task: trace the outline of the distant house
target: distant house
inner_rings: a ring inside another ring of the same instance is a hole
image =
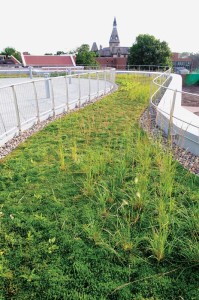
[[[0,64],[4,64],[5,62],[6,56],[4,55],[0,55]]]
[[[7,55],[0,55],[0,66],[3,67],[17,67],[21,65],[21,63],[13,56],[12,55],[8,57],[5,56]]]
[[[189,71],[191,71],[192,67],[192,59],[189,57],[181,57],[181,54],[179,53],[174,52],[173,54],[172,52],[172,62],[174,71],[177,70],[179,69],[177,68],[184,68],[188,70]]]
[[[95,52],[98,56],[96,59],[98,63],[99,63],[101,67],[113,67],[117,69],[125,69],[127,64],[127,60],[129,52],[130,47],[124,47],[120,46],[120,41],[117,29],[117,25],[116,18],[114,18],[113,25],[113,27],[109,42],[109,47],[102,48],[102,46],[101,45],[99,50],[95,41],[91,47],[91,51]]]
[[[25,52],[21,54],[23,66],[26,67],[32,66],[33,67],[42,67],[40,68],[49,67],[65,67],[63,68],[70,67],[76,67],[75,56],[71,55],[30,55],[29,53]]]

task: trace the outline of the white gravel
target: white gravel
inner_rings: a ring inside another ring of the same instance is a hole
[[[168,139],[164,132],[158,127],[157,126],[155,120],[156,114],[156,110],[152,107],[150,107],[145,110],[140,119],[140,124],[143,129],[144,130],[154,139],[158,139],[161,135],[162,139],[162,142],[164,147],[168,147]],[[198,176],[199,176],[199,156],[194,155],[188,151],[178,146],[177,146],[173,141],[171,146],[174,159],[176,159],[179,163],[183,165],[184,168],[188,170],[192,173]]]

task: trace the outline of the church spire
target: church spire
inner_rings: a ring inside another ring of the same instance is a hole
[[[115,16],[114,18],[113,27],[117,27],[116,18]]]
[[[120,42],[117,30],[117,26],[116,17],[114,17],[113,26],[112,32],[111,35],[109,42],[109,45],[112,50],[112,47],[116,47],[120,45]]]

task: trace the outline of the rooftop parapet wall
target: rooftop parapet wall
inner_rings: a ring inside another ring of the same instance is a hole
[[[173,136],[175,140],[175,143],[189,151],[195,155],[199,155],[199,117],[181,106],[182,93],[182,76],[175,74],[171,74],[172,79],[157,108],[157,113],[156,122],[161,129],[167,134],[170,132]],[[173,103],[175,89],[176,91],[175,103]],[[173,114],[171,115],[172,110],[173,110]]]

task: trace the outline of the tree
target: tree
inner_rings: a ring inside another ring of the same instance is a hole
[[[58,51],[57,50],[56,55],[58,55],[67,54],[63,51]]]
[[[184,52],[180,53],[179,57],[182,58],[186,58],[190,56],[192,54],[189,52]]]
[[[71,55],[73,54],[76,54],[77,50],[78,49],[73,49],[65,53]]]
[[[168,66],[172,66],[171,57],[172,54],[170,49],[165,41],[162,41],[162,42],[158,39],[151,35],[145,34],[140,34],[136,39],[136,41],[132,46],[130,49],[130,53],[128,57],[128,64],[131,65],[151,65]]]
[[[4,48],[4,49],[1,53],[1,54],[6,56],[6,58],[10,57],[12,55],[16,52],[15,48],[9,47],[8,47]]]
[[[77,50],[76,60],[76,64],[78,65],[91,66],[97,66],[98,64],[95,58],[96,58],[96,53],[89,50],[90,49],[89,45],[85,44],[82,44]]]
[[[192,53],[191,52],[190,57],[192,60],[192,70],[198,70],[199,68],[199,53]]]
[[[13,56],[19,61],[22,62],[21,56],[20,52],[15,49],[16,48],[10,47],[6,47],[1,53],[1,54],[6,56],[6,58],[10,58],[8,57]]]

